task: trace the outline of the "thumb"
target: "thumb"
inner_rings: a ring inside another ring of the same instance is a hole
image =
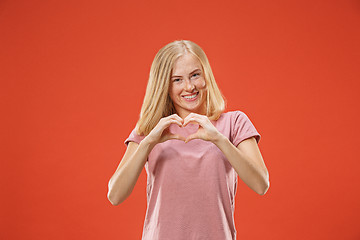
[[[186,138],[185,143],[186,143],[192,140],[197,139],[199,138],[197,133],[195,133],[190,135]]]
[[[175,139],[185,141],[186,140],[183,136],[176,134],[169,134],[168,138],[171,139]]]

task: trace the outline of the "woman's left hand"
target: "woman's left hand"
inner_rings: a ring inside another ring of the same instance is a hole
[[[190,123],[194,123],[199,125],[199,128],[197,132],[188,136],[185,141],[185,143],[186,143],[194,139],[202,139],[202,140],[214,142],[220,139],[222,135],[211,122],[207,116],[194,113],[190,113],[184,120],[183,126],[185,127],[186,125]]]

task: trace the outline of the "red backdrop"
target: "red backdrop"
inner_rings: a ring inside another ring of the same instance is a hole
[[[359,127],[360,5],[358,0],[302,0],[180,1],[78,1],[2,0],[0,5],[1,153],[1,210],[0,239],[140,239],[146,208],[146,173],[143,171],[131,196],[119,206],[113,207],[106,198],[108,181],[116,169],[125,150],[123,142],[135,125],[141,106],[151,63],[157,51],[165,44],[177,39],[189,39],[199,44],[207,53],[219,86],[227,99],[229,110],[242,110],[248,115],[262,136],[259,146],[269,171],[271,186],[266,195],[259,196],[240,181],[236,197],[235,220],[239,239],[290,239],[294,240],[313,239],[360,239],[359,220]]]

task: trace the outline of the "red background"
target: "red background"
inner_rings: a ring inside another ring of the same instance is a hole
[[[146,173],[143,171],[130,198],[115,208],[106,198],[108,181],[116,169],[125,150],[123,142],[135,125],[141,106],[151,63],[157,51],[168,42],[179,39],[189,39],[199,44],[207,54],[219,86],[227,99],[229,110],[240,110],[246,113],[262,136],[259,146],[269,171],[271,186],[266,195],[259,196],[240,181],[236,199],[235,219],[239,239],[309,239],[360,239],[359,220],[360,185],[359,176],[359,156],[360,4],[358,0],[312,0],[170,1],[78,1],[2,0],[0,5],[1,151],[1,196],[0,239],[140,239],[146,207]]]

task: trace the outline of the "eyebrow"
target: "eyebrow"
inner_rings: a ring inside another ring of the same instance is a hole
[[[198,68],[194,70],[188,75],[190,75],[197,71],[201,71],[202,70]],[[178,76],[174,75],[172,76],[170,77],[172,78],[177,77],[181,77],[183,76]]]

